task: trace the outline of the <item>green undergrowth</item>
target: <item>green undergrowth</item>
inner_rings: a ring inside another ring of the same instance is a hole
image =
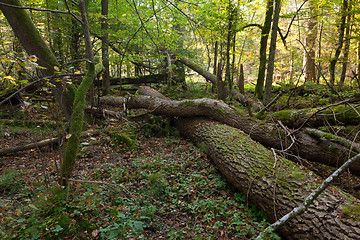
[[[41,177],[29,182],[27,175],[19,170],[1,171],[0,184],[1,193],[0,206],[0,239],[172,239],[252,239],[268,225],[265,215],[252,204],[247,202],[245,195],[234,191],[219,173],[217,169],[201,151],[183,139],[170,135],[157,138],[144,136],[140,124],[109,124],[104,130],[104,134],[99,140],[98,146],[109,147],[114,151],[107,157],[99,160],[100,164],[95,168],[91,168],[80,178],[96,182],[90,183],[73,183],[67,190],[57,186],[56,181],[46,185]],[[94,159],[77,163],[85,168]],[[88,146],[80,152],[80,157],[87,154]],[[281,239],[273,234],[270,239]],[[74,172],[76,177],[81,172]]]

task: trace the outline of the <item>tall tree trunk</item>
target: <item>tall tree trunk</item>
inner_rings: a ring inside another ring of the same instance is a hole
[[[87,13],[85,0],[80,0],[80,10],[82,18],[84,29],[85,42],[87,57],[89,61],[88,68],[87,72],[83,80],[79,86],[75,94],[74,103],[74,110],[71,116],[70,127],[70,137],[67,143],[66,148],[65,155],[61,165],[61,169],[59,182],[63,186],[68,186],[68,180],[71,176],[76,159],[79,146],[80,138],[83,126],[83,122],[84,114],[86,103],[86,96],[92,84],[93,80],[95,76],[95,65],[91,42],[89,29],[87,17]]]
[[[35,55],[38,59],[38,64],[43,67],[42,74],[45,76],[54,75],[54,67],[59,66],[59,64],[57,60],[35,26],[25,9],[14,8],[1,5],[0,4],[0,8],[15,34],[26,51],[30,55]],[[59,103],[61,108],[63,112],[69,121],[71,114],[72,110],[72,106],[70,100],[65,97],[67,90],[61,82],[57,81],[52,81],[55,87],[51,87],[52,92],[55,97]],[[1,0],[1,2],[11,5],[18,6],[22,6],[19,0]]]
[[[321,59],[322,43],[323,24],[323,22],[321,22],[320,27],[318,41],[319,42],[318,49],[317,57],[320,59]],[[319,61],[318,64],[318,69],[316,79],[316,83],[319,84],[320,82],[322,68],[321,61]]]
[[[347,17],[346,30],[345,37],[344,54],[343,58],[342,71],[339,83],[341,87],[343,85],[345,81],[347,68],[349,53],[350,48],[351,26],[351,19],[353,15],[352,14],[348,14]],[[351,2],[350,3],[349,1],[348,12],[351,12],[351,7],[352,9]]]
[[[218,41],[215,41],[214,48],[214,63],[213,61],[214,66],[213,71],[213,75],[216,76],[217,74],[217,67],[218,51]]]
[[[264,97],[263,101],[264,105],[267,105],[271,100],[271,93],[273,78],[274,67],[275,61],[276,46],[277,34],[279,18],[281,7],[281,0],[275,0],[275,4],[274,11],[272,27],[271,39],[269,53],[268,67],[267,68],[266,83],[264,93]]]
[[[108,35],[109,37],[108,30],[108,12],[109,0],[101,0],[101,12],[102,18],[101,22],[102,38],[101,36],[102,44],[102,63],[104,67],[104,71],[102,75],[103,82],[102,83],[103,91],[103,95],[107,95],[110,94],[110,84],[109,63],[109,42]]]
[[[261,32],[260,49],[259,65],[258,76],[256,85],[255,90],[255,94],[259,99],[263,99],[263,93],[264,83],[266,68],[266,62],[267,45],[268,37],[271,27],[273,10],[274,0],[268,0],[267,3],[265,19],[263,27]]]
[[[316,80],[316,76],[315,55],[316,42],[317,30],[317,22],[314,4],[313,0],[307,2],[309,15],[307,21],[306,35],[305,46],[306,48],[304,52],[304,78],[305,82],[308,81],[315,82]]]
[[[348,0],[343,0],[343,4],[341,10],[341,20],[340,24],[339,29],[338,41],[337,46],[334,57],[331,59],[329,68],[330,76],[330,85],[333,86],[334,86],[335,82],[335,76],[336,64],[339,58],[343,44],[344,38],[345,25],[346,21],[346,17],[348,6]]]
[[[228,93],[230,93],[232,89],[231,72],[231,56],[230,51],[232,44],[233,37],[234,31],[233,32],[234,16],[234,10],[230,0],[227,7],[228,7],[227,13],[228,15],[228,25],[227,34],[226,49],[225,58],[226,56],[225,77],[225,82],[227,83],[228,87]]]

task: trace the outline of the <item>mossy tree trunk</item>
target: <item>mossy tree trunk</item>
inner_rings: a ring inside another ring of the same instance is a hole
[[[19,40],[21,44],[29,55],[35,55],[38,59],[38,63],[42,68],[43,66],[42,73],[45,76],[49,76],[54,74],[54,67],[59,66],[58,62],[54,55],[35,26],[29,15],[25,9],[10,7],[4,5],[0,5],[0,9],[9,23],[16,36]],[[62,110],[66,116],[69,121],[72,109],[71,101],[65,97],[67,90],[63,84],[59,81],[51,81],[56,86],[51,88],[52,92],[55,97],[59,103]],[[1,0],[1,2],[7,4],[17,6],[23,6],[19,0]]]
[[[133,96],[127,99],[122,98],[106,97],[101,98],[102,103],[120,107],[126,102],[128,109],[137,108],[142,108],[151,110],[155,114],[177,117],[207,117],[240,129],[249,135],[253,140],[257,141],[266,146],[281,150],[289,148],[288,150],[291,154],[300,156],[311,161],[318,162],[337,167],[344,163],[348,158],[349,154],[349,150],[341,145],[330,141],[332,140],[313,137],[302,131],[298,131],[293,135],[296,140],[293,144],[286,131],[277,125],[246,116],[244,111],[244,113],[230,107],[222,101],[210,99],[200,99],[176,101],[156,98],[148,96]],[[360,175],[360,164],[355,164],[349,170],[356,175]]]
[[[323,126],[328,124],[335,125],[358,125],[360,121],[360,117],[357,112],[360,112],[360,107],[355,107],[356,111],[352,108],[346,104],[341,104],[337,106],[330,107],[321,111],[319,111],[323,108],[311,108],[296,110],[283,110],[276,112],[270,113],[262,117],[266,119],[279,120],[289,127],[293,128],[297,128],[303,125],[312,127],[316,127]],[[356,100],[360,102],[360,99]]]
[[[295,164],[286,159],[278,157],[274,159],[272,152],[256,142],[250,139],[248,135],[235,128],[209,120],[199,119],[178,119],[176,123],[177,128],[187,137],[200,146],[214,162],[225,177],[234,187],[246,195],[248,200],[264,211],[272,223],[299,205],[313,190],[319,186],[318,177],[307,170],[301,169]],[[360,232],[360,201],[352,196],[340,190],[331,187],[323,192],[309,209],[303,214],[291,220],[278,230],[287,239],[358,239]]]
[[[80,0],[80,7],[84,29],[85,41],[87,56],[89,60],[88,69],[86,74],[84,78],[80,84],[75,94],[74,102],[73,107],[73,112],[71,116],[70,127],[70,137],[67,143],[65,155],[61,165],[60,180],[60,184],[64,186],[68,186],[68,180],[71,176],[78,152],[80,136],[82,131],[84,118],[84,112],[86,104],[86,96],[92,84],[93,80],[95,76],[95,66],[88,24],[86,7],[85,0]]]

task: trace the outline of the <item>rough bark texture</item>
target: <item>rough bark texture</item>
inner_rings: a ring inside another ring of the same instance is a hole
[[[292,128],[297,128],[303,125],[306,120],[305,126],[317,127],[327,125],[325,124],[344,125],[358,125],[360,121],[360,116],[349,106],[345,104],[340,105],[331,107],[322,111],[318,111],[322,108],[311,108],[296,110],[283,110],[276,112],[271,113],[267,115],[266,119],[280,120],[286,125]],[[354,108],[360,113],[360,107]]]
[[[121,106],[125,101],[128,108],[143,108],[148,110],[155,114],[177,117],[194,117],[199,116],[208,117],[242,130],[250,136],[253,140],[257,141],[266,146],[278,149],[285,149],[291,146],[291,141],[286,137],[287,133],[282,129],[273,124],[267,123],[254,118],[248,117],[243,113],[230,107],[222,101],[210,99],[201,99],[177,101],[162,99],[146,96],[134,96],[128,99],[109,97],[105,97],[101,99],[101,103],[117,106]],[[348,158],[349,150],[342,146],[327,139],[315,138],[299,130],[294,136],[296,140],[289,150],[292,154],[300,155],[302,157],[311,161],[318,162],[337,167],[344,163]],[[351,172],[360,176],[360,164],[356,164],[350,168]]]
[[[272,222],[290,211],[301,203],[305,197],[309,195],[314,188],[319,187],[318,178],[312,173],[301,169],[290,161],[279,157],[275,159],[270,151],[258,143],[250,139],[248,135],[239,130],[223,124],[201,119],[179,119],[176,127],[186,136],[206,149],[207,154],[211,158],[228,181],[240,191],[247,195],[248,199],[266,213]],[[360,201],[352,196],[345,193],[340,190],[331,187],[323,192],[310,208],[302,215],[292,220],[278,231],[287,239],[358,239],[360,235],[359,213]]]

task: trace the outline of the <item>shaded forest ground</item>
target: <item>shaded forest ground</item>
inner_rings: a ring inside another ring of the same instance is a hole
[[[88,128],[100,130],[99,136],[87,137],[82,140],[80,157],[77,163],[73,178],[81,182],[72,182],[72,187],[67,192],[56,185],[57,167],[63,154],[63,147],[47,147],[36,150],[30,150],[7,156],[0,156],[1,175],[0,180],[0,236],[5,239],[37,238],[50,239],[70,239],[75,238],[90,239],[249,239],[256,236],[267,225],[265,216],[250,203],[246,202],[246,196],[236,192],[227,184],[213,165],[201,150],[180,137],[177,131],[163,118],[136,111],[129,113],[128,119],[88,120]],[[61,122],[54,122],[55,116],[49,113],[57,112],[52,104],[34,100],[30,105],[9,107],[1,111],[1,121],[0,144],[1,148],[32,142],[56,136],[64,127]],[[329,103],[334,96],[329,96],[328,91],[315,90],[317,94],[309,92],[296,96],[286,95],[271,108],[277,109],[312,107]],[[359,191],[352,187],[360,183],[360,179],[346,172],[335,184],[359,198]],[[334,169],[300,159],[297,164],[309,168],[324,177],[328,176]],[[182,96],[176,96],[182,98],[204,96],[206,86]],[[347,131],[345,126],[339,132],[343,135],[356,134],[356,130]],[[271,238],[279,238],[275,234]]]
[[[39,238],[50,239],[133,239],[248,239],[257,235],[262,228],[266,226],[266,217],[251,204],[247,203],[244,195],[233,191],[207,157],[197,148],[177,135],[176,131],[172,130],[173,135],[145,127],[147,125],[110,119],[100,125],[92,124],[91,128],[101,130],[100,136],[83,139],[81,153],[74,174],[74,179],[97,181],[90,183],[76,181],[68,192],[58,187],[56,183],[56,163],[62,154],[62,147],[56,148],[45,147],[39,150],[31,150],[1,157],[0,199],[1,221],[0,234],[3,239]],[[32,142],[52,136],[56,130],[48,126],[41,126],[18,119],[14,124],[2,125],[0,145],[4,147]],[[150,116],[155,121],[163,121],[158,117]]]

